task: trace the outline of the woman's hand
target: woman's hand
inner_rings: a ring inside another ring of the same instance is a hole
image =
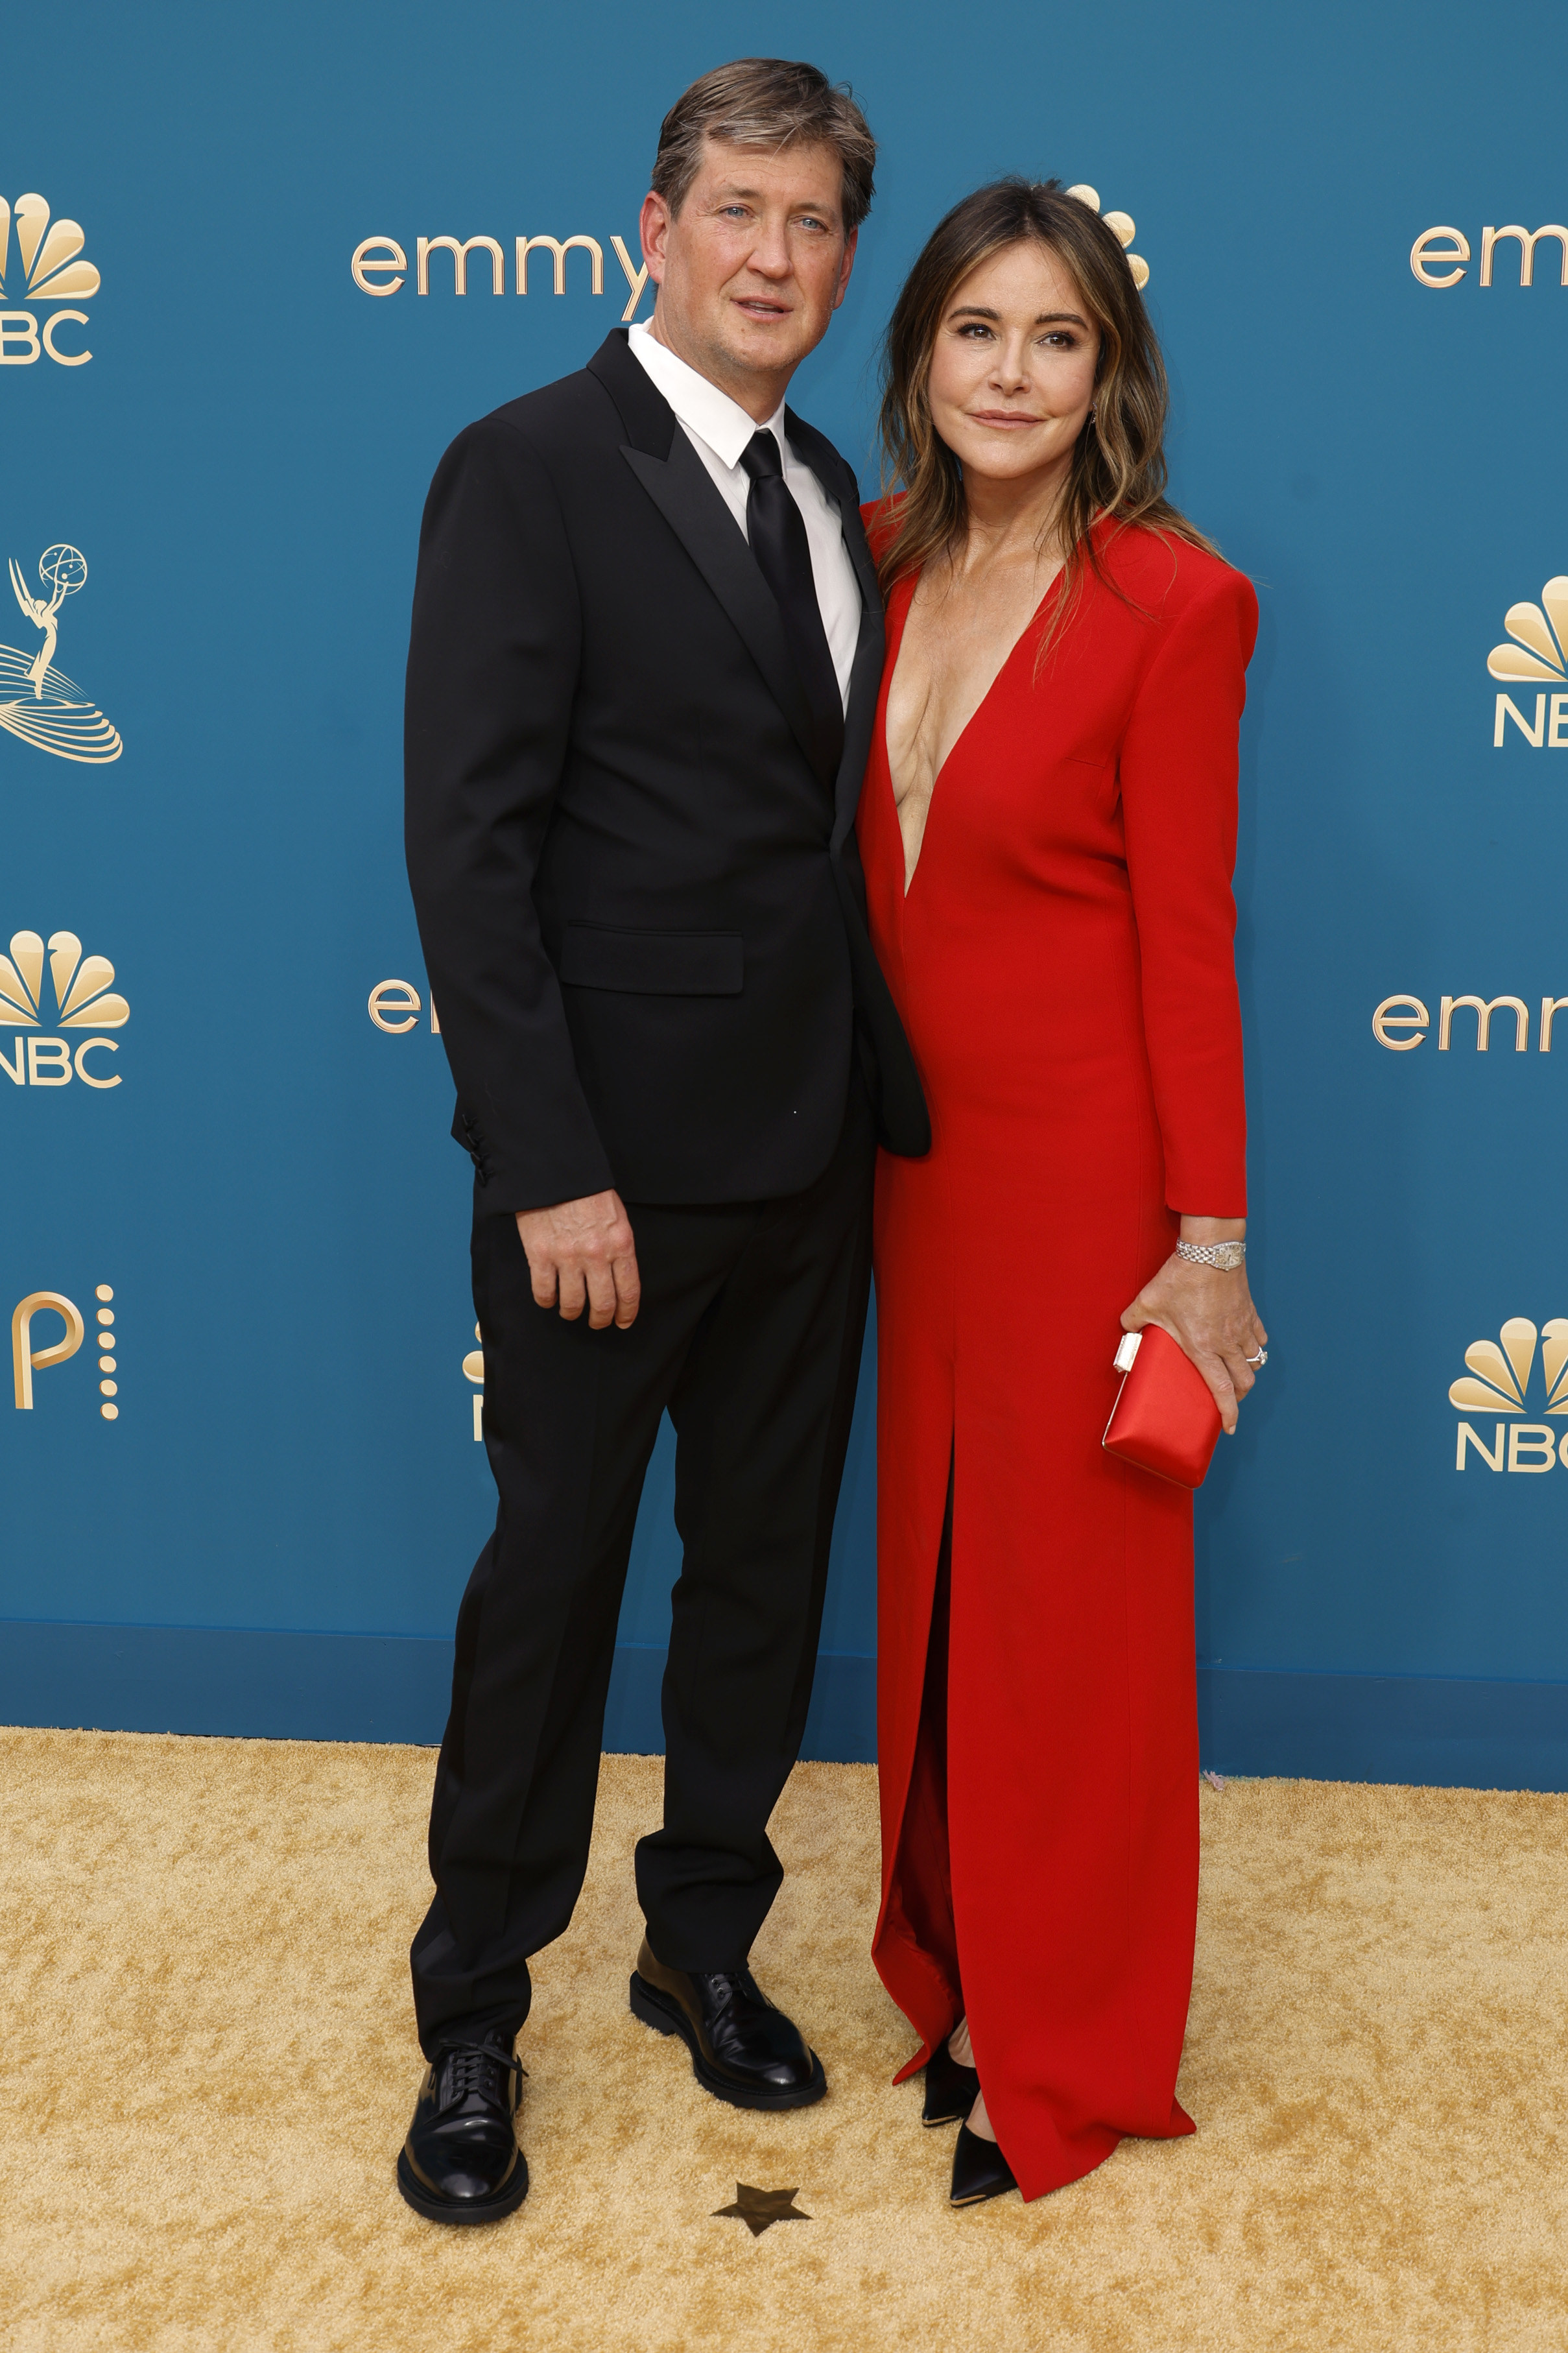
[[[1173,1253],[1120,1319],[1124,1331],[1136,1331],[1156,1323],[1173,1337],[1205,1377],[1218,1407],[1226,1435],[1236,1432],[1239,1401],[1254,1386],[1257,1367],[1247,1362],[1267,1345],[1267,1335],[1252,1303],[1245,1265],[1230,1272],[1191,1262]]]

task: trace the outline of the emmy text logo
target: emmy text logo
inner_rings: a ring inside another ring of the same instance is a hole
[[[0,365],[27,365],[44,357],[62,366],[79,367],[93,357],[79,335],[89,323],[88,314],[78,307],[60,307],[93,298],[100,289],[100,271],[81,256],[86,237],[79,223],[63,217],[51,222],[48,203],[38,194],[26,194],[11,204],[0,197]],[[29,307],[4,307],[19,301]]]
[[[1498,1042],[1501,1050],[1529,1051],[1532,1012],[1524,997],[1505,993],[1487,999],[1475,994],[1443,995],[1439,997],[1436,1043],[1439,1053],[1468,1047],[1484,1053],[1492,1050],[1494,1019],[1499,1022]],[[1406,1053],[1424,1044],[1431,1030],[1432,1018],[1426,1001],[1411,993],[1386,997],[1373,1010],[1371,1028],[1378,1043],[1392,1052]],[[1540,1053],[1552,1052],[1557,1015],[1568,1008],[1568,997],[1545,994],[1541,997],[1537,1043]],[[1568,1027],[1565,1023],[1563,1038],[1554,1042],[1568,1043]]]
[[[376,983],[368,996],[367,1009],[372,1024],[386,1034],[402,1035],[415,1030],[424,1008],[419,990],[407,982],[394,978]],[[439,1024],[433,998],[428,1008],[429,1030],[439,1035]]]
[[[88,1338],[87,1318],[74,1302],[60,1292],[41,1290],[28,1293],[16,1303],[10,1317],[16,1409],[28,1412],[35,1409],[35,1377],[73,1358]],[[111,1285],[97,1284],[94,1342],[98,1349],[100,1417],[110,1423],[119,1418],[118,1394],[119,1345]],[[54,1337],[53,1324],[57,1318],[63,1326],[63,1335]],[[42,1318],[41,1330],[33,1327]]]
[[[1493,746],[1501,749],[1510,726],[1531,748],[1568,748],[1568,575],[1558,575],[1543,585],[1539,604],[1525,600],[1510,607],[1502,621],[1510,641],[1493,647],[1487,662],[1491,678],[1521,689],[1542,681],[1533,697],[1522,691],[1517,704],[1509,691],[1499,691],[1495,699]]]
[[[123,746],[116,730],[68,677],[54,666],[62,605],[85,586],[89,568],[79,549],[58,543],[43,551],[37,566],[41,593],[34,594],[23,567],[12,557],[9,566],[11,587],[25,621],[38,633],[38,643],[25,650],[0,644],[0,726],[37,749],[80,764],[105,765],[118,758]]]
[[[481,1345],[467,1353],[461,1361],[464,1377],[473,1385],[476,1392],[472,1398],[472,1432],[475,1441],[483,1442],[483,1386],[485,1372],[480,1326],[475,1324],[475,1339],[481,1342]]]
[[[9,955],[0,955],[0,1069],[15,1086],[58,1089],[78,1079],[93,1090],[107,1091],[121,1084],[120,1072],[101,1059],[118,1053],[117,1042],[100,1032],[123,1027],[131,1016],[126,997],[111,991],[115,967],[102,955],[83,956],[80,940],[63,929],[51,934],[47,943],[49,1014],[45,1015],[45,942],[38,934],[22,930],[11,937]],[[80,1040],[39,1033],[49,1029],[94,1032]]]
[[[1450,1385],[1449,1400],[1462,1414],[1518,1418],[1528,1414],[1538,1339],[1541,1343],[1542,1410],[1549,1417],[1568,1416],[1568,1319],[1551,1318],[1540,1330],[1526,1318],[1512,1318],[1503,1324],[1497,1342],[1481,1338],[1464,1351],[1468,1373]],[[1558,1431],[1549,1422],[1500,1418],[1491,1423],[1490,1444],[1468,1419],[1458,1423],[1456,1469],[1463,1472],[1472,1452],[1494,1472],[1535,1473],[1549,1472],[1557,1462],[1568,1469],[1568,1430]]]
[[[393,237],[370,237],[359,242],[350,258],[351,278],[363,293],[380,299],[398,294],[412,277],[416,296],[468,294],[470,268],[476,287],[484,286],[494,296],[536,294],[546,285],[556,297],[568,293],[567,259],[574,250],[584,257],[572,276],[578,290],[585,281],[595,297],[605,293],[605,249],[598,239],[581,231],[561,239],[546,235],[519,235],[506,241],[485,234],[460,239],[450,233],[415,238],[412,267],[405,245]],[[647,266],[635,267],[624,240],[615,234],[608,240],[628,289],[622,321],[631,321],[647,281]],[[548,263],[535,264],[535,256],[548,255]]]
[[[1477,285],[1485,290],[1496,284],[1529,288],[1535,282],[1536,248],[1543,240],[1555,242],[1555,248],[1543,257],[1544,281],[1568,287],[1568,227],[1550,223],[1531,231],[1518,223],[1500,227],[1483,226],[1479,232]],[[1410,267],[1419,284],[1432,290],[1450,290],[1466,279],[1473,257],[1470,241],[1464,232],[1453,227],[1436,226],[1421,232],[1410,248]],[[1517,258],[1518,278],[1513,277],[1510,264]]]

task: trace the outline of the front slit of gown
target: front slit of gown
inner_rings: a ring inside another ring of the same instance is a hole
[[[920,1721],[902,1826],[892,1879],[893,1901],[915,1946],[938,1965],[959,2006],[954,2019],[963,2012],[962,1978],[952,1896],[948,1801],[948,1697],[954,1475],[952,1459],[933,1591]]]

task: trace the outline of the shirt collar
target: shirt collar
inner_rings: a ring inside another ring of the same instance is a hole
[[[784,455],[784,402],[761,428],[741,406],[653,336],[649,323],[638,322],[630,328],[628,342],[636,355],[682,425],[699,436],[727,468],[738,467],[742,453],[758,429],[773,431]]]

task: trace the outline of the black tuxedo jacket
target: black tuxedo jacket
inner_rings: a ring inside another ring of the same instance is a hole
[[[697,1203],[777,1197],[805,1188],[825,1167],[839,1135],[856,1050],[871,1085],[884,1142],[906,1155],[929,1149],[930,1126],[913,1060],[866,932],[864,886],[852,827],[877,704],[884,645],[881,605],[851,471],[824,438],[785,412],[790,443],[838,504],[864,606],[838,772],[821,774],[777,606],[734,519],[673,414],[617,331],[583,371],[509,404],[461,433],[441,461],[425,507],[406,678],[406,856],[430,987],[459,1094],[454,1133],[474,1158],[483,1210],[515,1212],[616,1187],[628,1201]]]

